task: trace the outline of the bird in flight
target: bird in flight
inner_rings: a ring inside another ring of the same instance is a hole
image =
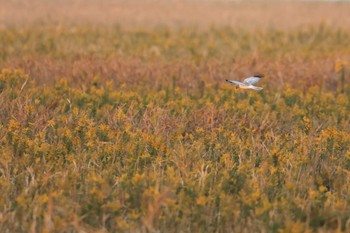
[[[263,76],[264,75],[258,74],[255,75],[247,78],[242,82],[231,80],[225,80],[228,82],[232,84],[238,85],[237,86],[236,88],[239,89],[237,88],[246,89],[261,90],[264,88],[255,86],[253,85],[258,82]]]

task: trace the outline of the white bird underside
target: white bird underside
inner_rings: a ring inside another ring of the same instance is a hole
[[[232,80],[225,80],[228,82],[232,84],[234,84],[238,86],[239,88],[244,89],[262,90],[264,88],[255,86],[253,84],[257,83],[261,78],[263,76],[258,75],[260,76],[254,76],[246,78],[243,82],[236,81]]]
[[[261,78],[257,77],[249,77],[247,78],[242,82],[250,85],[252,85],[258,82],[258,80],[259,82]]]

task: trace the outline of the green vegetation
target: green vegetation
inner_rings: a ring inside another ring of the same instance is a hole
[[[350,110],[349,71],[346,60],[350,50],[350,32],[322,26],[292,31],[277,31],[249,32],[227,28],[213,28],[209,30],[166,29],[128,31],[112,27],[99,28],[81,27],[72,28],[35,25],[29,29],[9,28],[0,30],[0,56],[2,69],[0,76],[0,232],[263,232],[350,231]],[[259,92],[237,90],[223,82],[227,78],[241,79],[252,72],[261,71],[269,74],[259,85],[265,88]]]
[[[207,30],[185,29],[174,29],[162,28],[151,30],[122,30],[118,27],[77,27],[71,28],[64,26],[40,26],[26,27],[22,29],[0,29],[0,59],[5,59],[12,56],[48,56],[60,59],[80,55],[106,58],[112,56],[134,56],[146,59],[186,60],[199,61],[209,59],[225,59],[240,58],[255,53],[274,58],[287,54],[302,57],[349,54],[350,50],[350,32],[343,30],[328,27],[321,25],[300,30],[288,31],[272,30],[249,32],[241,29],[223,28],[219,29],[213,28]]]

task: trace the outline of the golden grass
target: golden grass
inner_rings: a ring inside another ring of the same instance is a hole
[[[60,26],[48,24],[35,25],[4,28],[0,30],[0,174],[0,232],[323,232],[350,231],[349,205],[350,147],[349,37],[350,33],[347,29],[334,29],[323,24],[300,29],[281,30],[273,29],[254,31],[223,27],[202,30],[190,28],[131,29],[125,30],[115,26]],[[265,89],[259,92],[237,90],[223,82],[226,78],[240,79],[255,72],[262,72],[268,75],[258,84]]]

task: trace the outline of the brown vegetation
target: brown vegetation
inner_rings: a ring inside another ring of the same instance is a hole
[[[288,3],[288,10],[283,4],[245,3],[180,2],[121,2],[104,1],[99,5],[93,1],[76,1],[74,5],[64,1],[33,1],[32,15],[28,15],[29,4],[20,1],[2,2],[0,46],[0,232],[350,232],[350,226],[350,101],[349,76],[350,32],[346,21],[333,21],[335,8],[340,16],[347,10],[348,4]],[[225,79],[241,79],[256,72],[267,75],[259,84],[265,89],[260,92],[237,90],[226,83]],[[289,21],[289,11],[301,13],[301,18]],[[58,9],[48,22],[47,9]],[[236,29],[238,16],[242,16],[244,24]],[[163,27],[155,29],[158,20],[162,21]],[[191,15],[188,6],[197,6]],[[304,7],[309,10],[311,14],[303,14]],[[282,14],[279,20],[272,16]],[[139,18],[131,17],[136,12]]]

